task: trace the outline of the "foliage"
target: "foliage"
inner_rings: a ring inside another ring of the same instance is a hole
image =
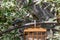
[[[30,10],[31,12],[31,7],[29,6],[28,5],[32,3],[32,0],[28,0],[30,1],[28,2],[27,3],[23,5],[23,2],[22,5],[15,0],[3,0],[0,4],[1,5],[0,8],[0,31],[3,31],[11,27],[12,27],[12,23],[14,20],[13,21],[14,17],[16,19],[24,19],[28,13],[32,13],[27,10]],[[16,29],[12,31],[7,34],[3,34],[2,38],[1,36],[0,39],[1,40],[20,40],[19,38],[19,34],[18,30],[20,29]],[[55,1],[57,5],[56,9],[60,9],[60,0],[56,0],[58,1]]]
[[[0,11],[0,30],[3,31],[7,29],[12,26],[12,24],[14,20],[12,19],[17,18],[18,20],[18,18],[22,19],[25,15],[26,17],[27,12],[25,11],[26,10],[20,7],[19,6],[15,0],[3,0],[0,5],[1,5],[0,8],[1,8]],[[0,37],[1,40],[20,40],[18,36],[19,36],[18,30],[16,29],[11,32],[8,33],[10,34],[2,34],[5,36]]]

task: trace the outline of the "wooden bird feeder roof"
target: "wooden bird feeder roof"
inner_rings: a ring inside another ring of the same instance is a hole
[[[48,31],[44,28],[40,28],[42,27],[38,28],[28,28],[23,31],[25,32],[44,32]]]

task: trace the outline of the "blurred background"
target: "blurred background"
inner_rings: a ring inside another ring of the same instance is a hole
[[[59,14],[60,15],[60,0],[0,0],[0,32],[4,31],[5,30],[9,29],[9,28],[11,28],[15,26],[15,24],[20,26],[20,25],[23,25],[24,23],[27,23],[33,21],[33,20],[37,20],[41,22],[42,21],[42,22],[45,22],[46,21],[54,22],[53,20],[56,19],[56,17],[57,15],[56,14]],[[12,31],[4,34],[3,34],[3,36],[0,37],[0,40],[20,40],[20,36],[19,35],[20,35],[19,29],[16,29]],[[60,40],[60,32],[55,32],[55,35],[57,35],[56,38],[54,40]],[[60,29],[60,26],[57,26],[55,27],[56,29]],[[17,23],[15,23],[17,21]],[[21,24],[19,25],[19,24]],[[24,21],[25,21],[25,22]],[[55,21],[56,22],[56,21]],[[19,23],[18,23],[19,22]],[[49,26],[50,27],[50,26]],[[23,29],[22,29],[23,30]]]

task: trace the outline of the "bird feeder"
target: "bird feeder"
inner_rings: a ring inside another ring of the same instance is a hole
[[[46,36],[48,36],[46,34],[47,30],[46,29],[39,26],[38,28],[38,24],[36,27],[32,27],[24,29],[24,40],[46,40]]]

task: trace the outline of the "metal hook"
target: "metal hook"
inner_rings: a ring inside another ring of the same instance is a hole
[[[34,20],[34,27],[36,27],[36,20]]]

